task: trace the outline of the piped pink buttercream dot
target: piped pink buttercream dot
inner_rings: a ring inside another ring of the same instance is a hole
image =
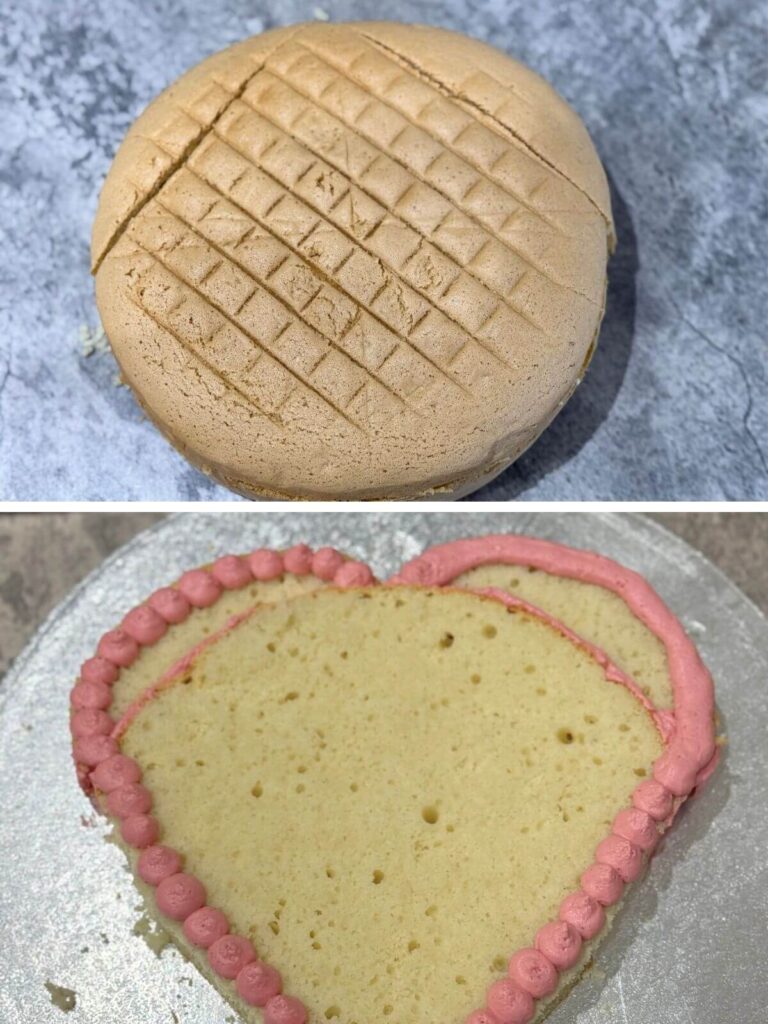
[[[618,813],[613,824],[613,832],[638,846],[643,850],[650,851],[656,846],[659,838],[659,833],[653,819],[645,812],[636,808],[627,808]]]
[[[465,1024],[500,1024],[497,1018],[488,1009],[480,1009],[472,1012],[465,1020]]]
[[[514,954],[509,963],[509,976],[518,986],[535,998],[538,999],[550,994],[555,990],[558,977],[556,968],[539,950],[532,948],[525,948]]]
[[[311,549],[305,544],[299,544],[292,547],[285,552],[283,556],[284,565],[286,570],[295,575],[308,575],[312,570],[312,564],[313,554]]]
[[[344,557],[338,551],[331,547],[322,547],[316,551],[312,559],[311,567],[314,575],[323,580],[328,581],[332,580],[336,572],[344,562]]]
[[[348,587],[367,586],[373,582],[373,575],[369,567],[363,563],[356,561],[347,561],[336,572],[333,579],[334,584],[340,587]]]
[[[103,683],[82,681],[76,684],[71,691],[70,700],[73,707],[78,708],[91,708],[103,710],[110,706],[112,699],[112,692],[109,686]]]
[[[155,818],[146,814],[138,814],[123,819],[120,827],[121,835],[127,844],[137,849],[143,849],[154,844],[159,836],[159,827]]]
[[[137,868],[140,877],[149,885],[156,886],[167,877],[179,873],[181,869],[181,858],[177,851],[169,847],[158,845],[152,845],[143,850],[138,859]]]
[[[531,995],[518,986],[511,978],[503,978],[492,984],[487,993],[487,1002],[488,1008],[498,1020],[500,1024],[527,1024],[532,1019],[534,1011],[534,1004]]]
[[[643,864],[642,850],[626,839],[618,835],[611,834],[598,845],[595,854],[595,860],[599,863],[607,864],[615,869],[620,875],[624,882],[630,882],[639,878]]]
[[[98,644],[97,651],[100,656],[122,667],[129,667],[137,658],[139,651],[139,647],[136,641],[126,632],[122,629],[115,629],[104,634]]]
[[[148,598],[148,603],[168,624],[178,624],[184,621],[189,615],[191,611],[191,606],[188,600],[177,588],[165,587],[157,590]]]
[[[221,596],[222,588],[216,579],[207,571],[200,569],[193,569],[184,573],[178,582],[178,588],[187,599],[193,607],[200,608],[208,607],[214,604]]]
[[[213,907],[203,906],[188,916],[185,920],[183,926],[184,934],[192,944],[201,948],[207,948],[227,934],[229,930],[229,924],[225,915],[219,910]]]
[[[655,779],[646,779],[635,790],[632,798],[634,807],[643,811],[657,821],[665,821],[672,813],[674,802],[673,795]]]
[[[92,780],[96,787],[107,794],[120,786],[141,781],[141,769],[136,761],[120,753],[116,753],[98,765],[91,775]]]
[[[580,878],[581,885],[585,892],[604,906],[610,906],[616,903],[621,896],[624,886],[623,880],[616,870],[608,864],[596,863],[587,868]]]
[[[125,818],[135,815],[148,813],[152,806],[152,797],[148,789],[139,782],[132,782],[114,789],[108,794],[107,805],[109,813],[117,818]]]
[[[564,899],[559,910],[559,918],[574,927],[584,939],[590,939],[596,936],[605,925],[605,913],[601,904],[585,892],[580,891],[571,894]]]
[[[579,958],[582,943],[581,936],[571,925],[564,921],[548,922],[538,931],[535,941],[536,946],[558,970],[566,970],[575,965]]]
[[[211,966],[220,976],[233,981],[243,967],[255,959],[255,952],[250,942],[242,936],[232,935],[225,935],[212,943],[208,950],[208,959]]]
[[[280,577],[284,571],[283,559],[278,552],[262,548],[254,551],[247,558],[248,564],[256,580],[265,582],[274,580]]]
[[[73,736],[78,738],[93,735],[108,735],[114,726],[114,721],[105,711],[97,708],[84,708],[75,712],[71,720],[70,725]]]
[[[211,571],[216,580],[226,589],[240,589],[253,581],[253,574],[244,560],[235,555],[224,555],[213,564]]]
[[[204,886],[195,876],[183,872],[179,872],[165,878],[158,884],[155,895],[159,911],[174,920],[182,921],[205,904],[206,894]]]
[[[279,972],[271,966],[261,961],[256,960],[244,966],[236,977],[236,988],[242,999],[250,1005],[264,1007],[269,1000],[280,993],[282,989],[282,980]]]
[[[302,1002],[295,998],[281,994],[274,996],[268,1000],[263,1011],[263,1024],[305,1024],[307,1017],[307,1012]]]
[[[108,735],[91,735],[76,739],[73,746],[73,751],[76,762],[82,763],[88,767],[94,768],[117,752],[117,742]]]
[[[678,747],[673,743],[656,761],[653,768],[653,777],[661,784],[675,795],[680,797],[687,796],[694,787],[698,770],[698,761],[683,749]]]
[[[125,617],[122,624],[122,629],[143,646],[151,646],[164,636],[168,629],[168,625],[164,618],[154,609],[146,604],[132,609]]]
[[[80,671],[80,679],[85,682],[110,685],[117,680],[119,673],[118,667],[112,662],[102,657],[97,656],[86,660],[82,665]]]

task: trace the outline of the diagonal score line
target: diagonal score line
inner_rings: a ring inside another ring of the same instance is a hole
[[[364,135],[357,124],[343,121],[328,108],[317,103],[314,98],[300,90],[294,83],[277,73],[270,67],[264,67],[266,71],[287,88],[294,92],[312,105],[316,106],[340,124],[356,134],[372,148],[376,150],[378,155],[372,163],[381,156],[399,165],[414,178],[414,184],[418,182],[440,195],[451,204],[452,209],[448,213],[458,212],[477,225],[478,229],[490,239],[493,238],[528,267],[534,270],[556,287],[583,297],[586,301],[593,302],[588,296],[584,296],[573,288],[558,281],[535,264],[528,258],[490,229],[485,226],[440,189],[425,179],[393,154],[383,149],[368,135]],[[409,221],[394,211],[395,204],[387,212],[409,226],[422,237],[455,263],[461,270],[476,281],[534,327],[540,329],[524,312],[508,302],[507,298],[490,286],[468,265],[459,264],[456,258],[442,248],[433,235],[442,224],[437,225],[428,236],[415,221]],[[330,156],[323,156],[310,148],[308,144],[291,134],[292,137],[320,159],[335,166],[342,173],[349,173],[342,169],[339,163],[334,164]],[[244,95],[240,100],[264,118],[275,124],[261,108],[257,108]],[[359,179],[351,183],[382,206],[381,202],[368,192]],[[364,177],[368,167],[358,177]],[[415,122],[411,122],[415,127],[420,128]],[[352,83],[358,85],[353,80],[349,79]]]
[[[215,117],[207,124],[200,121],[182,107],[174,105],[174,109],[180,111],[201,127],[199,132],[172,161],[170,165],[162,172],[153,185],[134,205],[129,213],[115,229],[90,270],[94,276],[105,259],[125,232],[131,222],[156,195],[175,172],[184,166],[196,149],[214,129],[216,125],[235,101],[241,97],[253,80],[263,68],[267,59],[277,53],[293,39],[300,30],[300,26],[295,26],[281,42],[271,50],[257,58],[258,64],[235,91],[231,93],[224,85],[211,76],[213,81],[224,91],[229,93],[229,99]],[[154,140],[150,140],[162,151],[171,156],[163,145]],[[130,128],[125,139],[132,135]]]
[[[128,295],[128,299],[141,313],[145,315],[164,331],[173,337],[177,343],[198,361],[228,388],[236,392],[239,397],[259,414],[281,429],[285,430],[285,425],[278,417],[264,409],[250,396],[235,383],[225,376],[223,372],[202,355],[170,326],[153,313],[145,306],[130,295]]]
[[[366,246],[342,225],[328,219],[324,211],[308,199],[301,197],[301,201],[325,220],[329,227],[338,231],[359,248],[389,270],[391,274],[406,287],[421,295],[434,311],[443,316],[466,335],[468,341],[472,341],[498,362],[508,369],[515,369],[478,337],[474,336],[457,320],[442,308],[423,290],[403,277],[402,271],[393,266],[391,262]],[[243,101],[253,112],[271,124],[286,137],[290,138],[324,163],[330,162],[284,129],[268,116],[249,104]],[[250,155],[233,142],[216,132],[216,138],[253,163]],[[543,333],[540,328],[515,307],[509,306],[510,310],[526,322],[539,333]],[[254,163],[254,167],[277,183],[282,188],[286,187],[274,175],[265,168]],[[379,205],[381,205],[375,198],[357,183],[346,180]],[[430,240],[421,236],[428,243],[434,245]],[[457,266],[453,258],[443,252]]]
[[[408,408],[418,415],[422,415],[419,411],[394,392],[391,388],[372,371],[343,348],[337,341],[316,328],[298,309],[288,305],[283,297],[269,285],[266,278],[262,279],[255,278],[247,267],[208,238],[195,226],[163,204],[161,200],[157,199],[158,204],[171,216],[204,241],[210,248],[242,270],[253,282],[256,286],[261,288],[278,301],[289,314],[299,320],[314,333],[327,341],[330,347],[344,356],[386,390],[400,405]],[[358,318],[354,316],[339,337],[342,341]],[[218,308],[208,297],[198,293],[206,301]],[[285,258],[290,258],[290,252]]]
[[[361,180],[372,164],[382,156],[395,162],[400,162],[373,143],[368,143],[356,128],[349,128],[360,138],[377,151],[377,155],[359,176],[358,180],[352,180],[347,169],[342,166],[342,162],[329,155],[324,155],[315,149],[305,140],[294,134],[293,125],[303,116],[304,112],[295,119],[289,130],[280,125],[262,108],[255,106],[245,95],[241,99],[242,103],[297,143],[317,159],[335,168],[346,180],[378,205],[383,207],[389,216],[409,228],[449,259],[459,270],[475,281],[501,303],[505,305],[515,314],[525,320],[537,331],[542,329],[525,312],[514,305],[509,300],[487,284],[468,266],[463,265],[433,237],[434,228],[432,234],[426,234],[416,221],[408,221],[394,209],[411,188],[420,180],[414,174],[414,181],[390,208],[384,204],[362,184]],[[314,100],[295,88],[293,84],[277,75],[270,69],[264,69],[272,76],[290,90],[313,106]],[[350,126],[321,107],[332,118],[345,128]],[[449,198],[445,196],[454,208],[451,212],[461,212]],[[521,257],[525,263],[541,274],[537,268]],[[431,184],[421,181],[426,187],[432,188]],[[418,291],[416,287],[407,282],[411,288]],[[490,234],[483,228],[484,234]],[[377,224],[370,233],[376,230]],[[403,168],[410,173],[408,167]],[[558,282],[552,282],[556,287]],[[217,132],[217,137],[222,138]],[[569,291],[565,286],[560,286]]]
[[[440,187],[427,179],[389,150],[385,150],[360,128],[356,119],[351,122],[342,119],[328,107],[301,90],[290,80],[277,73],[267,61],[264,70],[358,134],[381,153],[400,166],[428,188],[436,192],[451,203],[452,207],[478,226],[490,238],[494,239],[508,251],[556,287],[580,297],[593,305],[597,305],[594,299],[573,286],[559,280],[492,228],[486,225],[474,214],[464,206],[462,200],[457,202]],[[481,179],[501,189],[509,195],[523,208],[564,237],[568,237],[561,227],[528,203],[499,180],[491,176],[457,149],[454,144],[439,140],[446,153],[450,153],[477,173]],[[314,48],[297,38],[295,43],[324,63],[342,79],[369,93],[369,88]],[[379,95],[371,93],[372,99],[391,110],[413,127],[428,134],[418,121]],[[490,287],[478,278],[485,287]]]
[[[319,398],[359,432],[366,434],[364,428],[351,419],[347,413],[316,388],[307,380],[295,370],[289,366],[269,349],[265,343],[230,317],[226,311],[214,301],[198,292],[195,287],[173,270],[158,254],[153,252],[135,238],[134,243],[151,257],[182,285],[213,308],[238,331],[248,337],[255,346],[282,366],[285,371]]]
[[[464,273],[469,277],[475,280],[498,301],[499,305],[504,305],[515,315],[529,324],[534,330],[543,335],[542,329],[524,312],[499,296],[466,268],[462,266],[436,242],[392,212],[387,210],[388,216],[421,237],[426,242],[440,252]],[[420,294],[444,316],[458,327],[499,362],[511,369],[510,365],[478,338],[474,336],[457,320],[433,301],[425,291],[403,277],[402,270],[393,267],[390,262],[364,246],[365,251],[390,269],[407,287]],[[287,131],[265,112],[243,98],[241,102],[319,160],[336,168],[342,176],[346,177],[339,161],[335,162],[316,151],[305,142],[291,132]],[[347,178],[348,182],[381,207],[382,205],[377,198],[358,182],[354,182]],[[216,136],[229,145],[247,159],[251,159],[249,155],[217,132]],[[354,242],[360,246],[361,242],[338,224],[332,224]],[[305,203],[325,217],[324,212],[308,200],[304,199]],[[380,225],[375,225],[371,233]]]
[[[420,358],[429,364],[441,375],[475,401],[475,397],[470,390],[424,353],[411,341],[408,335],[398,335],[395,328],[390,325],[365,302],[355,297],[344,288],[339,281],[329,276],[327,272],[308,258],[301,250],[277,232],[271,225],[242,206],[219,186],[203,175],[190,167],[186,167],[186,171],[192,174],[213,190],[222,198],[240,210],[256,223],[262,226],[266,231],[298,257],[311,273],[317,274],[324,283],[339,291],[352,302],[363,309],[400,342],[405,344]],[[371,302],[388,286],[389,281],[385,281]],[[413,326],[408,334],[420,323],[423,316]],[[257,170],[270,176],[262,167]],[[335,271],[339,270],[350,254]],[[315,225],[309,234],[317,230]],[[273,178],[276,183],[282,187],[280,182]],[[225,142],[228,148],[235,149]],[[253,278],[258,284],[260,279]],[[251,276],[249,271],[242,268]],[[328,222],[329,227],[334,227]]]
[[[341,78],[369,93],[372,99],[396,113],[412,126],[428,134],[427,130],[410,115],[380,94],[374,94],[364,82],[354,77],[345,69],[333,61],[331,57],[297,37],[294,44],[306,50],[332,70]],[[499,182],[466,156],[444,141],[439,140],[446,151],[452,153],[478,173],[482,179],[501,188],[514,199],[517,204],[528,211],[535,217],[563,235],[564,233],[560,225],[548,218],[546,214],[532,206],[524,197]],[[432,82],[418,77],[408,68],[392,60],[384,53],[385,58],[411,78],[433,88],[439,97],[450,98],[446,93],[437,89]],[[264,68],[279,78],[267,59]],[[526,263],[531,263],[530,258],[517,253]],[[426,184],[440,192],[438,187],[420,178]],[[386,153],[394,160],[404,166],[393,154]],[[418,172],[407,166],[409,171],[418,177]],[[358,38],[369,39],[369,37],[358,34]],[[510,140],[504,139],[505,144],[509,145]],[[452,202],[451,196],[444,196]],[[357,125],[349,125],[356,129]],[[473,216],[467,212],[468,218]],[[313,102],[318,101],[312,96]],[[491,231],[483,226],[484,230]]]
[[[568,183],[578,192],[583,195],[598,213],[608,229],[612,228],[609,220],[591,196],[555,164],[540,153],[511,127],[469,97],[457,95],[450,87],[437,76],[433,75],[414,61],[387,44],[364,32],[356,31],[353,27],[351,31],[388,55],[390,59],[394,58],[394,62],[409,69],[413,74],[434,87],[450,99],[460,109],[465,110],[465,105],[471,108],[472,117],[480,124],[485,124],[477,115],[487,118],[500,128],[502,132],[492,129],[494,134],[507,141],[506,135],[510,136],[523,150],[546,166],[560,178]]]

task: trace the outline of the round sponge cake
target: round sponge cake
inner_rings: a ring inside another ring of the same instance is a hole
[[[460,497],[494,477],[532,443],[572,393],[591,358],[604,306],[607,254],[614,240],[609,197],[602,167],[581,121],[544,80],[487,45],[444,30],[391,23],[297,25],[251,38],[202,62],[157,98],[132,126],[106,178],[93,231],[92,257],[99,311],[124,376],[155,423],[188,458],[229,487],[248,496],[306,499]]]

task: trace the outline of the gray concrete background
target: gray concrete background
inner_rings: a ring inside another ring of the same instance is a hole
[[[611,267],[607,315],[594,365],[576,396],[535,447],[475,499],[768,499],[768,358],[764,299],[768,244],[768,195],[761,170],[768,161],[768,102],[765,89],[768,12],[763,0],[649,0],[646,4],[552,0],[394,0],[384,8],[378,0],[317,0],[333,20],[387,17],[450,26],[491,42],[546,75],[586,120],[611,178],[620,245]],[[151,98],[190,65],[241,37],[278,24],[313,18],[311,0],[285,0],[276,7],[261,0],[90,0],[4,0],[0,38],[0,498],[15,500],[220,500],[231,496],[185,463],[147,422],[127,389],[116,385],[116,364],[107,350],[85,354],[80,331],[98,325],[88,265],[88,238],[100,184],[125,129]]]
[[[54,606],[59,603],[76,584],[115,549],[165,516],[151,513],[16,513],[0,515],[0,677]],[[768,513],[664,513],[650,516],[700,550],[732,579],[764,612],[768,613]]]

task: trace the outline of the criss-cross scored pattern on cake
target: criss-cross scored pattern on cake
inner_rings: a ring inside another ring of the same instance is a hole
[[[547,247],[564,232],[535,203],[552,172],[412,73],[353,33],[357,55],[351,58],[348,45],[336,59],[297,34],[276,48],[223,104],[219,82],[204,115],[199,102],[179,112],[179,121],[150,137],[162,155],[160,183],[149,192],[146,180],[132,183],[149,196],[124,228],[131,241],[154,260],[130,286],[132,300],[244,402],[279,426],[292,402],[320,405],[338,426],[364,432],[379,429],[394,417],[432,412],[448,394],[476,402],[478,381],[501,373],[514,379],[520,372],[511,338],[528,335],[539,348],[550,343],[533,316],[538,299],[549,290],[567,292],[573,302],[593,302],[545,269]]]

